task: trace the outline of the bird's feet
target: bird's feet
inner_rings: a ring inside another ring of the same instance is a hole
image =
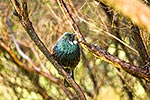
[[[73,73],[72,69],[66,68],[65,67],[65,71],[67,72],[67,79],[71,78],[71,76],[74,80]]]
[[[62,70],[58,70],[58,74],[61,75],[62,75]]]
[[[71,87],[70,83],[66,80],[68,79],[64,79],[64,83],[65,87]]]
[[[68,68],[65,68],[66,73],[67,71],[67,79],[66,79],[64,79],[64,85],[67,87],[71,87],[70,83],[66,80],[68,79],[71,78],[72,78],[74,79],[73,74],[73,70]]]

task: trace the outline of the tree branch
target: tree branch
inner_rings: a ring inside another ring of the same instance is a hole
[[[22,8],[20,5],[17,1],[18,0],[11,0],[11,2],[15,9],[17,13],[18,17],[20,20],[22,25],[31,38],[37,46],[43,53],[47,58],[54,66],[59,72],[61,72],[64,77],[67,78],[70,83],[72,87],[76,92],[77,93],[79,98],[83,100],[86,100],[85,95],[84,96],[83,92],[79,86],[72,78],[68,78],[68,76],[64,69],[63,68],[63,67],[58,64],[57,61],[54,60],[51,54],[44,44],[40,39],[36,33],[32,25],[32,23],[29,19],[27,8],[27,4],[26,0],[22,0]]]

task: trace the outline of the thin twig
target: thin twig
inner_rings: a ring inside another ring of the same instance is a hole
[[[33,65],[34,65],[32,61],[20,48],[18,43],[17,43],[15,35],[12,29],[12,23],[11,23],[9,18],[7,16],[6,21],[6,22],[8,26],[9,31],[12,37],[12,39],[14,43],[19,54],[30,63]]]

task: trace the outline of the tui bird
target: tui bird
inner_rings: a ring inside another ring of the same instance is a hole
[[[65,71],[67,72],[68,76],[68,77],[72,77],[74,80],[74,68],[76,67],[80,60],[80,49],[79,45],[75,36],[76,35],[70,32],[65,32],[59,39],[56,44],[53,48],[53,56],[56,61],[61,65],[62,65]],[[67,88],[68,87],[71,85],[66,81],[68,80],[64,79],[64,84]]]

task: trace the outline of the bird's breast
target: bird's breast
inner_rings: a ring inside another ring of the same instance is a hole
[[[64,43],[60,45],[57,45],[57,51],[56,49],[57,55],[57,61],[64,66],[70,66],[75,67],[78,63],[80,59],[80,49],[78,44],[76,44],[72,45],[68,43]]]

